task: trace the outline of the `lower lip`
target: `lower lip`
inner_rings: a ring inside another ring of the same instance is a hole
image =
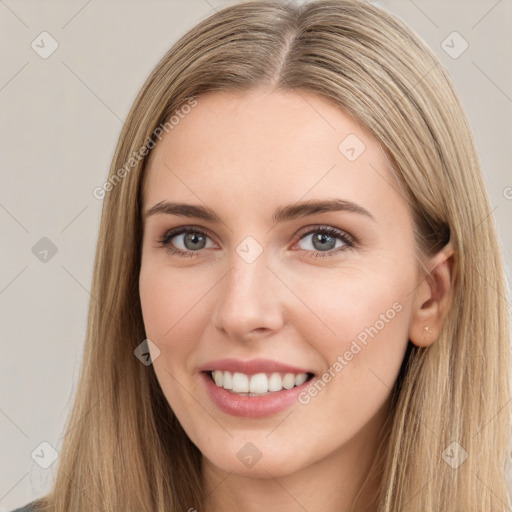
[[[287,390],[285,389],[260,396],[248,396],[238,395],[216,385],[208,373],[201,372],[201,377],[204,381],[208,392],[212,401],[224,412],[234,416],[250,418],[258,418],[268,416],[282,411],[298,400],[298,396],[303,392],[313,379],[308,380],[301,385]]]

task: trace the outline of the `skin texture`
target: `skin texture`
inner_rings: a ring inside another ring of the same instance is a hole
[[[144,212],[161,200],[208,206],[222,219],[220,223],[159,213],[145,219],[140,278],[140,296],[147,337],[161,350],[153,365],[164,394],[189,437],[202,452],[205,483],[209,493],[208,511],[259,510],[348,512],[377,450],[379,428],[387,416],[391,386],[395,382],[409,340],[423,347],[436,341],[449,299],[452,249],[448,246],[430,260],[428,280],[419,276],[415,259],[412,217],[379,145],[367,130],[325,99],[311,93],[258,91],[246,93],[214,92],[199,97],[197,106],[168,133],[152,152],[146,170]],[[218,358],[233,357],[246,360],[263,357],[310,369],[321,377],[348,350],[357,336],[394,306],[400,309],[367,343],[308,404],[296,403],[281,413],[258,419],[237,418],[220,411],[207,395],[197,367]],[[366,208],[376,220],[354,212],[323,212],[274,224],[271,218],[277,207],[315,199],[346,199]],[[173,227],[194,226],[208,238],[200,249],[177,234],[171,242],[178,249],[196,253],[192,258],[169,254],[157,241]],[[345,243],[336,237],[328,248],[312,241],[317,225],[337,228],[360,240],[354,247],[335,253]],[[254,238],[264,251],[250,265],[235,250],[248,235]],[[353,162],[338,147],[348,134],[355,134],[366,147]],[[241,463],[236,453],[249,441],[263,454],[260,460],[250,468]]]

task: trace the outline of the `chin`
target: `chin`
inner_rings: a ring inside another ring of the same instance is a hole
[[[306,460],[297,458],[297,448],[289,451],[279,450],[279,446],[273,446],[267,441],[265,446],[253,437],[253,442],[246,439],[250,436],[244,436],[244,439],[237,438],[231,439],[228,445],[216,444],[214,451],[210,450],[202,451],[204,457],[208,459],[209,463],[226,472],[241,476],[256,478],[283,477],[299,470],[307,464]],[[268,434],[262,434],[262,440]]]

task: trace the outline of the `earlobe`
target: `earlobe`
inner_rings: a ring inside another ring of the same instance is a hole
[[[430,273],[425,276],[417,288],[409,331],[409,340],[418,347],[427,347],[436,341],[451,303],[453,288],[453,273],[455,252],[450,241],[444,248],[431,258],[429,263]]]

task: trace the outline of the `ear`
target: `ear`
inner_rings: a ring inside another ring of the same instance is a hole
[[[452,282],[455,251],[450,241],[443,249],[430,258],[428,263],[429,273],[424,277],[415,291],[411,321],[409,327],[409,338],[412,343],[420,347],[426,347],[434,343],[440,332],[451,301],[452,293]]]

